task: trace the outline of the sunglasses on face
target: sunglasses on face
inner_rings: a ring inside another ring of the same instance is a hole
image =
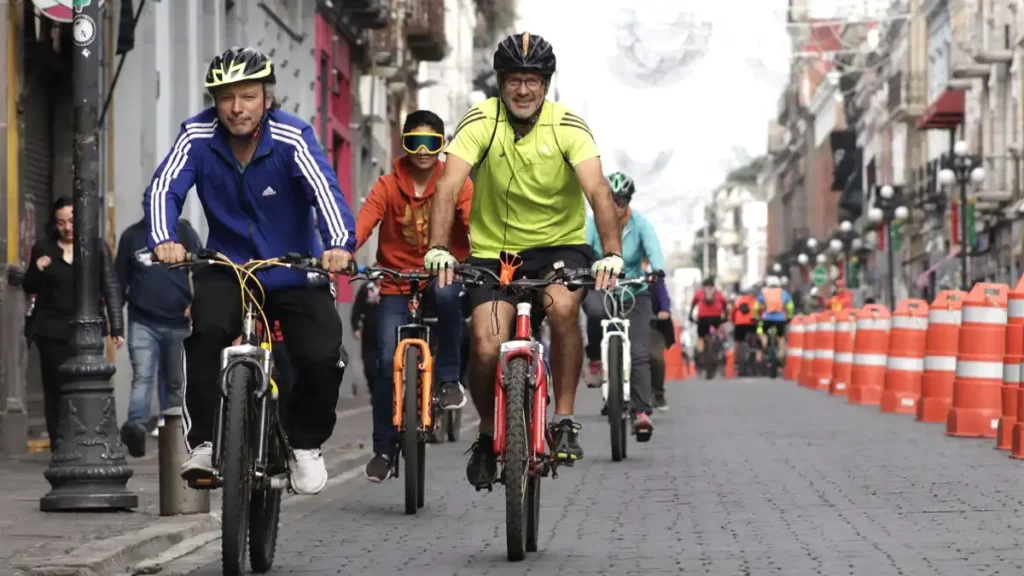
[[[439,154],[443,149],[445,144],[445,140],[444,136],[439,134],[426,132],[411,132],[403,134],[402,139],[402,145],[404,150],[409,154],[417,154],[424,150],[428,154]]]

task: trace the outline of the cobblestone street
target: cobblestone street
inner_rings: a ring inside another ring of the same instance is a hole
[[[993,448],[993,441],[946,438],[942,426],[914,422],[912,417],[885,414],[779,380],[689,381],[670,385],[672,411],[657,416],[655,437],[648,445],[631,444],[627,462],[610,462],[608,434],[594,390],[583,390],[579,409],[586,460],[543,485],[540,551],[519,564],[506,561],[503,500],[500,486],[491,494],[473,492],[463,477],[469,434],[460,443],[435,446],[429,451],[427,505],[415,518],[403,515],[400,481],[376,486],[359,478],[339,489],[345,492],[316,511],[283,527],[274,574],[546,575],[701,574],[728,575],[1018,575],[1024,572],[1021,464]],[[213,561],[194,575],[219,575],[219,541],[196,553]]]

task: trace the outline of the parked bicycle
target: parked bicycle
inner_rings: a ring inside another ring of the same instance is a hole
[[[220,374],[221,398],[214,425],[212,461],[214,476],[186,478],[189,486],[195,489],[223,489],[221,531],[223,574],[232,576],[244,573],[247,546],[250,565],[255,572],[268,572],[273,566],[280,516],[281,491],[290,488],[290,470],[288,464],[293,454],[281,421],[277,382],[271,377],[274,372],[270,324],[261,308],[265,294],[254,274],[277,266],[329,276],[317,259],[296,254],[238,264],[232,262],[224,255],[210,249],[186,254],[185,261],[168,268],[208,265],[226,266],[238,275],[244,311],[241,334],[237,342],[223,350]]]
[[[658,271],[644,277],[620,280],[616,283],[624,289],[617,292],[607,291],[602,295],[606,318],[601,320],[602,333],[601,346],[602,369],[601,374],[601,388],[605,409],[601,412],[608,417],[611,435],[611,445],[612,461],[619,462],[627,456],[627,430],[633,416],[630,399],[631,355],[631,343],[629,339],[630,321],[626,318],[635,304],[635,300],[629,287],[662,281],[665,273]],[[638,442],[649,440],[649,434],[646,438],[638,438]]]
[[[500,345],[498,374],[495,383],[494,451],[501,466],[498,482],[503,484],[505,489],[507,554],[510,561],[524,560],[526,552],[537,551],[539,527],[541,477],[558,478],[557,468],[564,463],[553,457],[548,447],[554,443],[546,431],[550,372],[546,367],[544,346],[535,338],[531,321],[534,294],[552,285],[561,285],[573,289],[592,287],[595,279],[589,269],[574,270],[558,269],[543,279],[513,279],[512,273],[517,265],[502,258],[502,274],[495,274],[491,269],[464,265],[456,266],[456,272],[465,286],[492,286],[515,295],[516,307],[515,331],[512,339]]]
[[[431,325],[436,325],[436,318],[425,318],[423,297],[434,277],[426,272],[412,271],[402,272],[382,267],[359,267],[351,282],[361,278],[376,280],[386,276],[398,281],[406,281],[409,285],[409,299],[407,307],[407,322],[397,328],[397,344],[394,355],[394,371],[393,375],[394,399],[393,423],[399,433],[399,448],[392,460],[394,478],[400,477],[399,454],[405,462],[405,514],[414,514],[425,505],[425,467],[426,455],[425,444],[430,440],[437,440],[450,432],[455,411],[440,410],[438,399],[433,389],[435,345],[432,338]],[[442,432],[442,424],[447,421],[447,431]]]

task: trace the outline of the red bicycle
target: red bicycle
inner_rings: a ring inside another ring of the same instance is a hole
[[[557,478],[558,459],[554,458],[548,448],[553,442],[546,430],[549,374],[544,359],[545,347],[533,337],[531,318],[534,292],[552,285],[561,285],[573,289],[592,287],[595,279],[589,269],[568,270],[558,268],[544,279],[513,279],[519,257],[510,263],[502,259],[501,274],[496,274],[490,269],[465,265],[456,266],[456,272],[464,285],[492,287],[516,295],[516,320],[514,337],[500,345],[499,360],[495,383],[495,417],[493,450],[502,469],[497,481],[505,487],[507,552],[510,561],[519,561],[525,559],[525,553],[537,551],[540,508],[540,482],[542,477]]]

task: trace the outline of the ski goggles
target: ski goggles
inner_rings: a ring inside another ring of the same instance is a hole
[[[424,150],[428,154],[438,154],[443,150],[445,143],[445,139],[443,135],[430,132],[410,132],[402,135],[402,145],[404,150],[410,154],[417,154]]]

